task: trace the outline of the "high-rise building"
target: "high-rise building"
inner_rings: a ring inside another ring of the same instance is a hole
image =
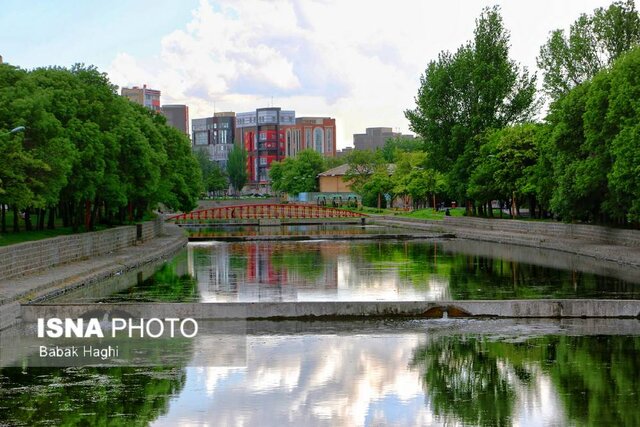
[[[266,107],[250,112],[238,113],[236,123],[236,141],[244,147],[247,152],[247,169],[250,186],[259,191],[269,189],[269,181],[268,171],[272,162],[282,160],[287,156],[286,139],[286,131],[296,125],[295,111],[285,111],[278,107]]]
[[[336,157],[336,130],[335,119],[327,117],[298,117],[294,126],[286,130],[285,156],[294,156],[300,151],[307,149],[312,149],[317,152],[322,154],[326,157]]]
[[[215,113],[213,117],[201,118],[192,120],[192,146],[194,150],[203,150],[208,154],[210,159],[215,162],[222,168],[226,168],[229,153],[233,147],[235,136],[236,120],[236,116],[234,112],[222,112],[220,113]]]
[[[377,148],[382,148],[388,139],[400,137],[400,138],[413,139],[413,135],[404,135],[398,132],[393,132],[392,128],[386,127],[376,127],[372,128],[367,128],[365,134],[353,134],[353,140],[354,148],[357,150],[374,150]]]
[[[135,86],[132,88],[122,88],[121,95],[126,97],[133,102],[144,106],[157,112],[160,112],[160,101],[161,91],[147,88],[146,83],[142,88]]]
[[[176,104],[172,105],[163,105],[161,108],[161,113],[165,116],[167,120],[167,124],[171,126],[176,128],[187,135],[189,135],[189,130],[188,126],[189,120],[189,111],[188,106],[184,105],[179,105]]]

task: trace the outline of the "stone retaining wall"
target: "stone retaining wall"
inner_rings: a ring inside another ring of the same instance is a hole
[[[570,239],[576,239],[607,244],[640,247],[640,231],[634,230],[615,229],[594,225],[570,224],[555,222],[544,222],[513,220],[490,219],[470,217],[445,217],[444,221],[424,220],[395,216],[382,216],[383,219],[392,221],[412,223],[421,223],[431,227],[447,229],[451,227],[472,229],[532,236],[546,236]]]
[[[36,273],[60,264],[78,261],[114,252],[160,236],[164,233],[164,222],[160,217],[155,220],[141,223],[141,239],[137,239],[137,226],[124,226],[101,231],[64,236],[7,246],[0,248],[0,280],[23,275]]]
[[[143,304],[130,303],[122,304],[70,304],[60,305],[38,304],[21,306],[21,317],[24,322],[35,322],[38,318],[65,317],[73,318],[88,317],[104,318],[109,317],[155,318],[232,319],[293,319],[297,318],[318,319],[324,318],[330,320],[343,317],[400,317],[423,318],[460,317],[521,318],[640,318],[640,300],[556,299],[558,300],[523,300],[395,301],[327,301],[303,302],[169,303]]]
[[[488,230],[522,234],[539,235],[577,239],[609,244],[631,246],[640,246],[640,231],[634,230],[613,229],[601,226],[578,224],[569,224],[557,222],[544,222],[513,220],[490,219],[466,217],[445,217],[445,224],[458,227],[477,228]]]

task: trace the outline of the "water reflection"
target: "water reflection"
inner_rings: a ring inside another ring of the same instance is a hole
[[[170,398],[181,392],[186,380],[185,369],[172,368],[31,368],[24,372],[19,368],[0,368],[0,425],[17,426],[54,425],[52,426],[100,425],[119,426],[146,425],[162,414],[166,413]]]
[[[562,425],[639,425],[640,419],[635,406],[640,386],[639,363],[634,352],[640,350],[640,338],[636,336],[542,336],[526,339],[501,332],[484,334],[451,332],[466,328],[444,322],[441,328],[426,334],[422,331],[382,328],[383,332],[324,334],[251,335],[248,339],[248,359],[246,368],[188,368],[184,391],[171,403],[169,412],[153,424],[160,426],[191,425],[320,425],[343,426],[376,425],[449,425],[482,426],[518,425],[533,426]]]
[[[631,320],[514,321],[445,320],[342,322],[249,322],[245,363],[231,367],[93,368],[44,369],[0,369],[0,425],[154,425],[158,426],[295,425],[359,426],[364,425],[441,425],[488,426],[511,425],[534,426],[563,425],[640,425],[637,398],[640,392],[640,321]],[[209,343],[195,341],[193,347],[194,353],[216,351]],[[628,335],[607,335],[608,331],[623,332]]]
[[[344,224],[307,224],[275,226],[239,225],[221,225],[214,227],[198,226],[184,227],[188,232],[190,238],[207,240],[236,237],[257,236],[317,236],[321,239],[323,236],[334,235],[346,236],[355,235],[368,235],[393,234],[398,232],[398,229],[368,224],[360,226],[346,223]]]
[[[592,264],[566,255],[571,270],[545,265],[546,257],[533,257],[526,252],[529,262],[465,252],[458,242],[409,241],[405,242],[375,241],[358,242],[346,241],[308,241],[304,242],[266,242],[220,243],[205,245],[189,246],[189,264],[193,275],[197,278],[200,302],[236,301],[386,300],[508,299],[517,298],[640,298],[640,276],[615,277],[615,271],[606,270],[607,275],[594,274]],[[531,251],[527,248],[511,247],[509,252]]]
[[[118,276],[116,286],[102,284],[79,289],[56,299],[60,302],[97,301],[109,302],[130,301],[191,302],[315,301],[436,300],[493,299],[584,298],[640,298],[640,272],[635,269],[561,253],[537,249],[454,240],[436,241],[421,240],[403,241],[374,240],[368,241],[315,240],[278,242],[274,241],[225,243],[221,242],[193,243],[149,278],[140,274],[131,277],[128,283]]]

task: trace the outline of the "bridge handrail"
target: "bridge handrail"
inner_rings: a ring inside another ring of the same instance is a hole
[[[328,207],[305,204],[253,204],[249,205],[233,205],[208,208],[170,216],[166,217],[166,221],[177,220],[241,219],[280,218],[288,219],[325,218],[355,218],[368,217],[369,215],[362,213],[334,207]]]

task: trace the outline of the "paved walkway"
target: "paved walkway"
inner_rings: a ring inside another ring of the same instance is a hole
[[[60,265],[35,274],[7,279],[0,281],[0,307],[16,301],[27,302],[51,292],[65,288],[73,288],[86,285],[124,272],[148,263],[170,256],[187,243],[187,238],[177,226],[165,225],[165,236],[156,238],[142,244],[134,246],[109,254],[77,262]]]

